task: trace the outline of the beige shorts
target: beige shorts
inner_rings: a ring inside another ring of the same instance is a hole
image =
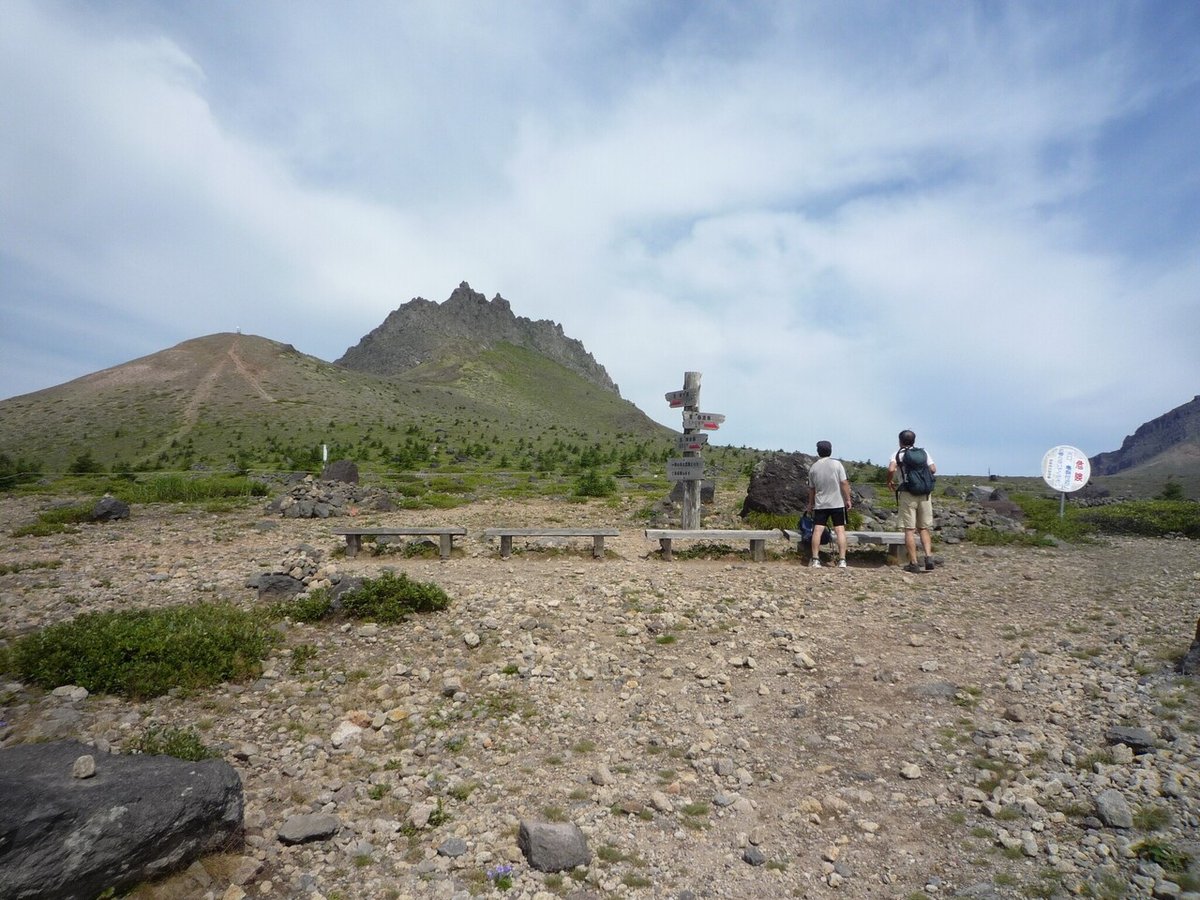
[[[915,495],[901,490],[898,495],[899,501],[899,516],[902,529],[931,529],[933,524],[933,509],[930,495]]]

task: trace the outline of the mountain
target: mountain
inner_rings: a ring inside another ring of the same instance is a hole
[[[240,467],[259,471],[319,468],[321,444],[328,445],[329,458],[352,458],[366,471],[485,466],[523,470],[554,469],[603,456],[608,463],[660,457],[671,448],[672,431],[649,418],[620,395],[602,367],[557,325],[515,317],[502,297],[489,302],[463,284],[442,307],[420,299],[404,305],[334,365],[262,336],[226,333],[210,335],[48,389],[0,401],[0,455],[32,463],[46,473],[63,472],[85,455],[109,471]]]
[[[547,320],[532,321],[514,314],[508,301],[498,294],[491,302],[464,282],[441,304],[418,297],[394,310],[384,321],[345,353],[335,364],[357,371],[388,377],[401,375],[428,362],[447,357],[470,355],[505,343],[529,350],[557,363],[600,387],[620,393],[608,374],[579,341],[564,335],[561,325]]]
[[[1101,476],[1115,475],[1141,469],[1155,469],[1161,474],[1181,474],[1200,468],[1200,394],[1188,402],[1138,427],[1134,433],[1126,437],[1118,450],[1102,453],[1090,458],[1093,474]]]

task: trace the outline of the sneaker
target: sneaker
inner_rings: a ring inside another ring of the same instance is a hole
[[[934,567],[934,562],[932,558],[926,556],[924,567],[926,571],[933,571]]]
[[[810,560],[809,567],[812,568],[818,568],[823,567],[819,559],[814,558]]]
[[[845,558],[838,559],[837,568],[847,568],[847,564]]]
[[[909,563],[904,566],[903,571],[911,573],[918,573],[922,571],[922,570],[917,564],[913,563]]]

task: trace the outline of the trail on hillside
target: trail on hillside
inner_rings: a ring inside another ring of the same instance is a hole
[[[201,409],[212,394],[215,387],[231,364],[237,372],[258,395],[269,402],[275,403],[275,398],[265,389],[255,373],[238,354],[239,335],[235,335],[228,349],[200,380],[182,412],[180,427],[164,439],[164,443],[152,453],[152,457],[165,452],[191,432],[199,420]]]

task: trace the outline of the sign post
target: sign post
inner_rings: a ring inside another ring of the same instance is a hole
[[[718,430],[725,418],[723,414],[700,412],[698,408],[701,372],[685,372],[683,389],[666,392],[664,396],[670,407],[683,409],[683,435],[677,436],[676,447],[683,457],[667,460],[667,476],[670,481],[682,483],[682,502],[681,525],[682,529],[698,529],[700,525],[701,490],[704,472],[704,465],[700,453],[708,442],[708,432]]]
[[[1069,445],[1060,445],[1050,449],[1043,457],[1042,466],[1042,477],[1051,488],[1060,492],[1060,518],[1065,517],[1065,494],[1080,489],[1086,485],[1090,477],[1090,463],[1086,455],[1079,449]]]
[[[682,481],[683,492],[682,497],[681,529],[698,529],[700,525],[701,488],[703,475],[703,462],[698,450],[685,450],[683,459],[691,469],[691,474]],[[683,388],[684,416],[690,411],[696,411],[698,405],[702,372],[685,372]],[[685,427],[684,431],[685,437],[692,433]]]

